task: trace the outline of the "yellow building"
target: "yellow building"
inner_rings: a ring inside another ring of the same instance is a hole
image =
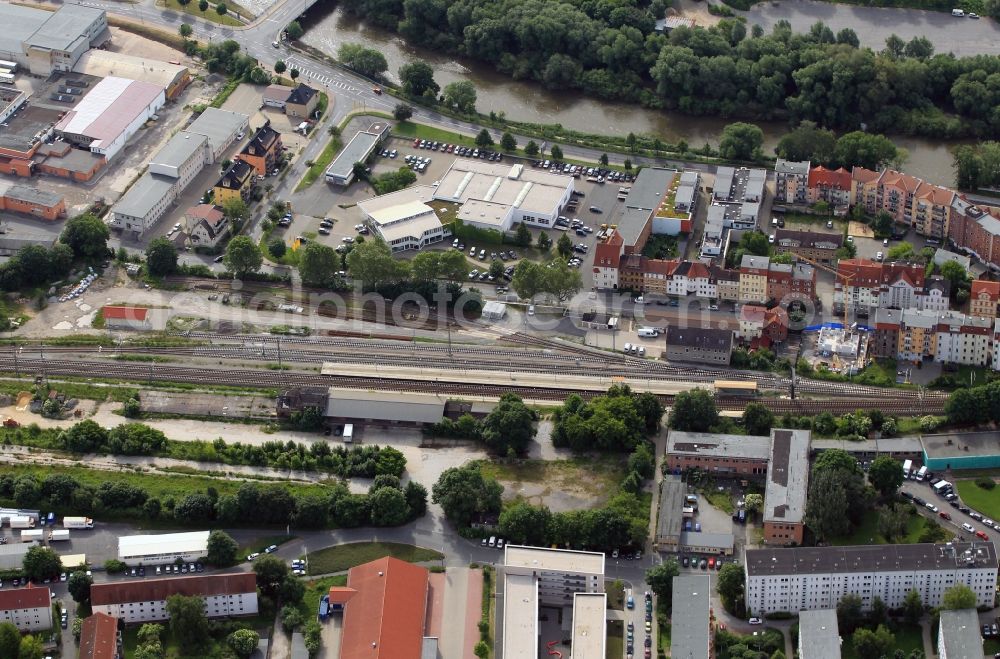
[[[214,187],[215,204],[221,206],[231,199],[240,199],[246,202],[251,194],[255,180],[255,169],[249,164],[241,160],[235,160],[230,167],[222,176]]]
[[[739,269],[739,303],[763,303],[768,301],[768,288],[769,258],[760,256],[744,255]]]

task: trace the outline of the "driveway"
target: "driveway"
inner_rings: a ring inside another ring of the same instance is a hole
[[[890,35],[895,34],[907,41],[918,36],[924,36],[934,45],[936,52],[951,52],[959,56],[970,56],[978,54],[1000,55],[1000,28],[994,20],[986,18],[978,20],[952,17],[949,13],[896,8],[875,8],[806,0],[794,2],[774,1],[757,4],[749,11],[736,13],[745,16],[750,25],[759,24],[769,33],[776,22],[783,20],[788,21],[795,32],[807,32],[814,23],[822,21],[836,33],[845,27],[855,30],[862,45],[881,51]]]

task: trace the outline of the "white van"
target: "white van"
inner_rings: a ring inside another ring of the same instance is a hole
[[[631,351],[632,347],[631,343],[626,343],[624,346],[623,351],[625,354],[629,354]]]
[[[343,432],[343,443],[353,443],[353,424],[345,424]]]
[[[953,9],[952,10],[952,16],[959,17],[963,17],[965,16],[965,12],[961,9],[957,8]]]
[[[496,536],[491,536],[488,543],[488,546],[492,548],[496,546]]]
[[[638,331],[638,336],[641,338],[653,338],[657,337],[659,332],[656,328],[640,328]]]

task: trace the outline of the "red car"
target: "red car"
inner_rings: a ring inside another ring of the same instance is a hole
[[[713,569],[715,565],[715,559],[713,558],[709,558],[708,561],[708,565],[709,569]]]
[[[989,540],[989,537],[985,532],[981,531],[976,531],[975,534],[978,537],[983,540]]]
[[[938,513],[940,517],[946,520],[950,520],[952,519],[950,514],[946,512],[942,511]]]

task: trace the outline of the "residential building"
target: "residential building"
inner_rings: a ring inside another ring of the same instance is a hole
[[[876,194],[878,209],[888,212],[893,218],[896,223],[908,226],[914,225],[914,219],[915,201],[919,192],[926,185],[921,179],[893,170],[883,170],[877,183]]]
[[[799,612],[798,655],[800,659],[840,659],[842,640],[839,633],[839,628],[836,609],[824,609],[808,610]]]
[[[330,602],[343,610],[342,636],[339,659],[421,659],[430,598],[429,573],[427,569],[392,557],[385,557],[349,569],[346,587],[330,588]]]
[[[742,259],[739,270],[740,274],[739,283],[739,302],[743,304],[752,303],[765,303],[769,300],[768,289],[768,277],[770,265],[770,257],[745,254]]]
[[[681,173],[674,199],[674,210],[679,213],[693,214],[697,206],[701,181],[700,173],[695,170],[687,170]]]
[[[319,93],[314,89],[304,84],[300,83],[290,92],[285,101],[285,112],[288,116],[305,119],[312,118],[313,113],[317,106],[320,99]]]
[[[733,331],[728,329],[702,328],[693,327],[685,328],[669,325],[666,334],[666,357],[668,361],[705,363],[710,364],[729,364],[734,340]]]
[[[186,563],[206,558],[209,531],[190,532],[123,536],[119,537],[118,559],[126,563],[133,562],[152,564],[174,562],[177,558]]]
[[[874,216],[880,206],[879,180],[881,176],[879,172],[855,166],[851,172],[851,205],[860,206],[866,214]]]
[[[863,610],[870,610],[873,599],[877,597],[890,609],[901,608],[909,590],[917,590],[925,607],[934,608],[941,604],[944,593],[955,584],[964,583],[976,594],[977,606],[992,607],[995,601],[998,568],[996,552],[993,542],[953,542],[945,544],[913,544],[805,547],[747,550],[745,555],[746,603],[749,614],[760,616],[773,613],[835,608],[845,594],[860,596]]]
[[[985,656],[984,651],[984,640],[980,630],[978,611],[972,608],[959,610],[944,610],[940,612],[937,651],[939,659],[979,659]]]
[[[815,299],[815,290],[816,274],[813,266],[803,263],[791,264],[769,263],[767,275],[767,299],[775,301],[785,306],[794,301],[808,302]]]
[[[811,167],[808,180],[807,203],[814,204],[822,200],[835,208],[845,209],[851,202],[852,178],[851,173],[842,167],[836,170],[830,170],[822,166]]]
[[[936,349],[936,334],[938,318],[938,313],[908,309],[904,309],[902,313],[897,346],[897,358],[913,362],[919,362],[928,357],[934,357]]]
[[[699,261],[680,261],[673,270],[668,291],[669,295],[680,296],[694,295],[699,298],[711,300],[719,298],[718,287],[712,269]]]
[[[186,232],[190,246],[205,248],[212,250],[218,247],[228,236],[231,230],[231,225],[221,208],[211,204],[199,204],[188,209],[184,215]]]
[[[692,433],[676,431],[669,431],[666,452],[666,462],[671,472],[686,471],[694,468],[722,477],[762,478],[766,475],[770,451],[770,436],[729,435],[714,433]]]
[[[607,655],[607,615],[608,607],[607,594],[603,592],[595,593],[575,592],[572,599],[572,610],[571,645],[573,649],[573,656],[582,659],[593,657],[598,659]]]
[[[948,225],[952,202],[956,195],[953,191],[939,186],[925,183],[919,187],[913,199],[912,222],[919,234],[942,241],[948,236]]]
[[[715,631],[713,607],[711,603],[712,591],[710,576],[702,574],[687,574],[674,577],[672,584],[672,601],[684,604],[674,607],[671,622],[670,656],[679,659],[711,659],[715,658],[714,643]]]
[[[843,236],[839,234],[777,228],[774,233],[775,237],[774,247],[777,254],[788,253],[822,263],[831,263],[837,259],[837,252],[843,245]]]
[[[941,313],[947,311],[950,306],[950,281],[940,275],[932,275],[925,278],[923,295],[918,295],[918,308],[929,311],[935,311]]]
[[[21,633],[52,629],[53,625],[51,592],[48,586],[34,586],[30,584],[22,588],[13,588],[0,590],[0,622],[9,622],[14,624]]]
[[[228,169],[222,175],[214,187],[214,199],[216,204],[223,206],[230,200],[237,200],[248,201],[255,184],[255,176],[253,166],[241,160],[234,160]]]
[[[970,316],[956,312],[949,311],[939,314],[935,334],[934,360],[938,362],[963,365],[982,366],[990,366],[993,360],[992,346],[994,319]]]
[[[716,265],[711,266],[711,274],[715,281],[717,296],[720,301],[728,301],[737,302],[739,298],[739,287],[740,277],[738,271],[727,269]]]
[[[763,519],[764,543],[770,545],[801,545],[803,540],[806,497],[808,485],[810,432],[802,430],[772,429],[770,451],[765,489]]]
[[[837,265],[837,275],[834,286],[834,302],[836,306],[845,305],[853,312],[862,315],[871,314],[876,308],[919,309],[923,306],[921,299],[925,294],[924,265],[901,263],[882,263],[865,259],[841,259]]]
[[[341,151],[327,169],[325,173],[325,180],[335,185],[348,186],[354,181],[354,174],[353,167],[355,163],[367,161],[381,143],[389,136],[390,124],[386,122],[374,122],[366,130],[358,131]]]
[[[616,290],[619,285],[619,268],[622,256],[622,250],[623,240],[620,234],[615,230],[611,230],[611,234],[603,241],[596,243],[593,270],[593,279],[596,289],[605,289]]]
[[[147,330],[151,328],[148,308],[128,306],[106,305],[100,309],[107,329],[120,329]]]
[[[257,176],[267,176],[276,166],[282,151],[282,141],[280,133],[273,129],[268,121],[258,129],[236,157],[252,166]]]
[[[739,329],[736,337],[745,342],[749,342],[762,336],[767,308],[763,306],[751,304],[743,304],[739,311]]]
[[[83,620],[79,643],[79,650],[78,659],[124,659],[124,654],[121,636],[118,629],[118,619],[113,616],[103,613],[94,613]]]
[[[647,266],[648,258],[636,253],[630,254],[626,253],[620,260],[618,273],[619,289],[636,292],[641,292],[645,283],[645,271]]]
[[[767,339],[771,343],[781,343],[787,340],[789,325],[789,321],[788,312],[782,306],[776,306],[767,310],[764,320],[764,325],[762,331],[763,338]]]
[[[434,186],[421,185],[374,197],[357,204],[364,214],[366,222],[381,239],[395,252],[420,248],[442,241],[445,236],[445,230],[434,209],[427,204],[433,200]]]
[[[899,339],[899,333],[902,322],[902,311],[896,309],[878,308],[875,313],[873,330],[869,343],[869,349],[875,357],[895,359],[898,353]]]
[[[194,576],[144,580],[132,580],[96,583],[91,586],[91,601],[93,613],[98,614],[103,613],[120,619],[127,624],[168,620],[167,599],[173,595],[198,596],[204,600],[207,618],[250,616],[258,614],[258,601],[255,575],[251,572],[224,574],[209,574]]]
[[[1000,282],[996,281],[980,280],[974,280],[971,285],[970,301],[970,315],[985,318],[996,318],[998,305],[1000,302]]]
[[[795,162],[777,158],[775,166],[776,183],[775,202],[805,205],[808,201],[808,192],[810,173],[810,161]]]

